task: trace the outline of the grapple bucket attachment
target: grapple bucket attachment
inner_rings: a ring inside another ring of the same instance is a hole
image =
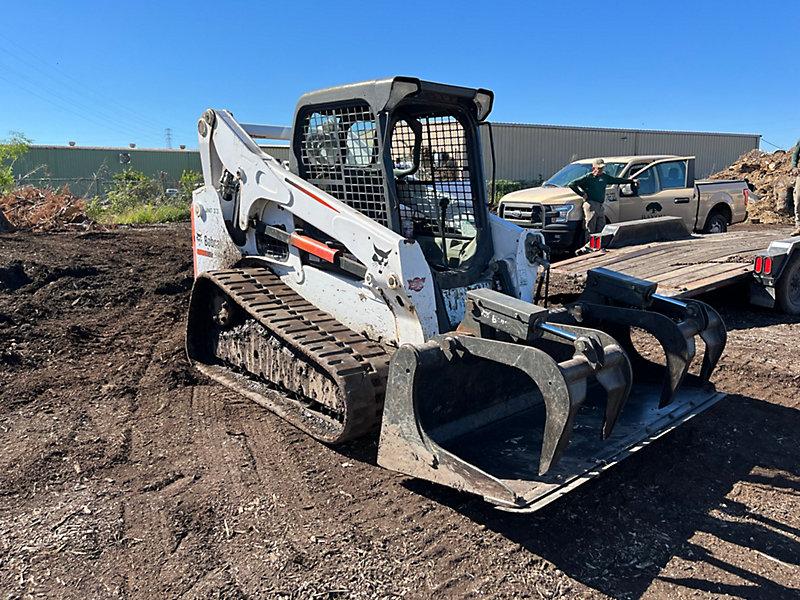
[[[391,359],[377,463],[387,468],[481,496],[505,509],[534,511],[564,494],[719,400],[723,396],[707,389],[681,390],[669,408],[659,408],[653,400],[659,387],[647,384],[631,390],[632,369],[625,353],[608,333],[568,323],[557,325],[547,322],[549,311],[486,289],[468,292],[466,318],[457,332],[435,338],[421,345],[403,345]]]
[[[726,328],[719,314],[707,304],[694,300],[678,300],[656,294],[657,284],[601,268],[588,271],[585,293],[566,311],[552,313],[550,320],[556,323],[576,323],[604,330],[617,339],[632,360],[637,383],[663,380],[658,407],[667,406],[674,398],[695,356],[696,349],[695,336],[699,336],[706,344],[700,375],[700,383],[707,383],[724,349],[727,337]],[[666,361],[665,367],[657,364],[642,356],[633,343],[631,337],[631,328],[638,328],[652,335],[662,347]]]

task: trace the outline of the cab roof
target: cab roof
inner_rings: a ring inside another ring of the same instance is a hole
[[[607,163],[627,163],[635,161],[645,161],[650,162],[663,159],[674,158],[683,158],[678,155],[630,155],[628,156],[595,157],[580,159],[572,162],[574,163],[583,164],[591,163],[598,158],[602,158]]]

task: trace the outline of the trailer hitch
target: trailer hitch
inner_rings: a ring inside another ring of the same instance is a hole
[[[696,354],[695,336],[698,335],[706,343],[700,375],[700,383],[707,383],[724,349],[728,333],[719,314],[707,304],[694,300],[680,300],[656,294],[657,284],[598,267],[587,272],[586,289],[577,302],[568,306],[566,310],[552,313],[549,321],[557,323],[578,323],[610,332],[621,344],[633,361],[638,381],[663,379],[659,409],[671,403],[679,386],[683,381]],[[662,375],[664,368],[643,356],[632,342],[631,328],[638,328],[652,335],[662,347],[666,361],[666,373]]]

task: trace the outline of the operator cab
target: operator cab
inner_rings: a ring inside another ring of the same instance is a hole
[[[463,288],[486,278],[493,252],[489,223],[478,127],[491,110],[493,96],[490,91],[438,84],[405,77],[337,87],[306,94],[299,101],[294,122],[292,171],[382,225],[419,244],[434,274],[439,289]]]

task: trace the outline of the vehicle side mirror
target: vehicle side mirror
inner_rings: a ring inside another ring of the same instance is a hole
[[[630,197],[638,195],[639,185],[635,180],[633,184],[624,184],[620,186],[619,191],[620,196],[625,197]]]

